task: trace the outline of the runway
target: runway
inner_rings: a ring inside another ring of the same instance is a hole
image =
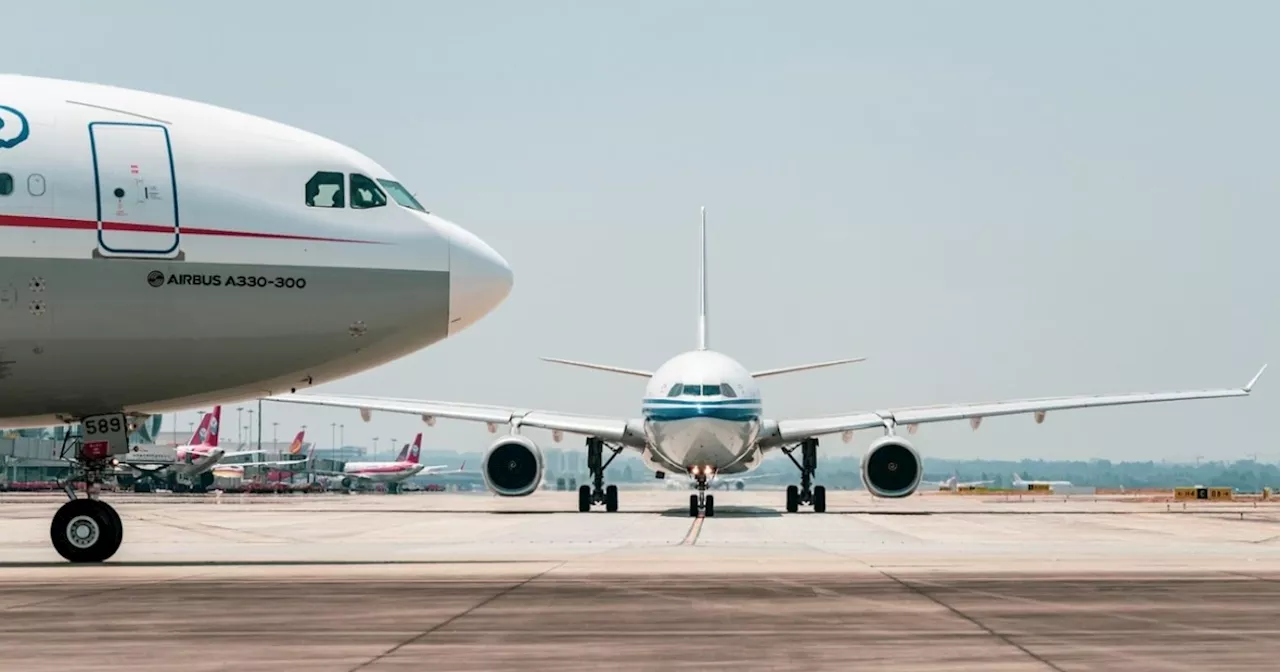
[[[863,669],[892,666],[896,670],[1238,670],[1269,666],[1280,654],[1280,509],[1268,503],[1181,504],[931,495],[874,504],[862,493],[830,492],[828,514],[782,514],[782,492],[718,492],[716,518],[688,519],[686,493],[624,489],[619,513],[572,513],[573,493],[541,493],[521,500],[439,493],[393,496],[111,496],[127,527],[118,556],[103,566],[71,566],[59,560],[48,544],[48,520],[60,501],[54,496],[0,495],[0,670],[444,670]]]

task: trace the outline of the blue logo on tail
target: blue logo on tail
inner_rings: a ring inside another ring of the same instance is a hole
[[[19,111],[11,107],[0,105],[0,149],[11,148],[15,147],[28,139],[29,135],[29,125],[25,116]]]

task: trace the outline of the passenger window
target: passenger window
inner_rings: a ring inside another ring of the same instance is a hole
[[[351,196],[351,208],[356,209],[366,209],[387,206],[387,197],[373,180],[360,174],[352,174],[350,178]]]
[[[307,207],[340,208],[345,207],[344,186],[345,178],[344,173],[319,171],[306,184],[306,203]]]
[[[677,382],[671,389],[668,394],[669,398],[679,397],[683,392],[683,385]]]
[[[720,387],[720,395],[730,398],[736,398],[736,394],[732,388],[728,383],[722,383]]]
[[[14,189],[14,180],[11,174],[7,173],[0,173],[0,196],[7,196],[11,195]]]

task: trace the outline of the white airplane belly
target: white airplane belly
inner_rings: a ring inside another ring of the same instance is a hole
[[[674,420],[648,420],[645,425],[648,442],[659,458],[683,469],[695,466],[710,466],[719,471],[740,462],[754,444],[759,430],[759,421],[738,421],[699,417]]]

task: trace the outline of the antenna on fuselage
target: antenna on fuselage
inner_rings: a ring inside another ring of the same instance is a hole
[[[699,338],[698,351],[708,350],[707,300],[707,263],[706,240],[706,221],[705,206],[701,206],[701,257],[699,273],[700,306],[699,311]]]

